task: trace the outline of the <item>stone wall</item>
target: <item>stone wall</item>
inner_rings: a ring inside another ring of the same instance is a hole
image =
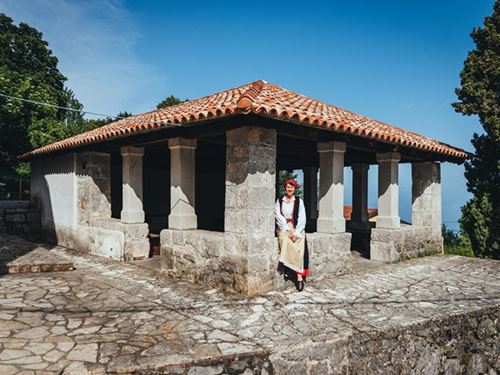
[[[201,281],[209,285],[216,285],[220,287],[224,290],[235,290],[235,282],[232,272],[236,271],[234,261],[230,259],[230,254],[226,254],[224,232],[214,232],[203,230],[183,230],[163,229],[160,234],[161,248],[161,254],[164,258],[164,266],[163,271],[169,275],[185,279],[194,282]]]
[[[32,161],[31,186],[31,202],[33,206],[39,208],[41,219],[41,236],[44,241],[79,251],[119,260],[125,259],[124,251],[125,243],[125,237],[124,233],[109,228],[95,227],[93,223],[104,218],[111,218],[110,199],[110,160],[108,155],[100,153],[86,152],[80,154],[74,153]]]
[[[99,228],[115,232],[123,233],[124,237],[124,244],[122,253],[113,258],[117,260],[123,260],[127,261],[148,258],[150,250],[150,243],[148,237],[149,231],[147,223],[127,224],[123,223],[118,219],[109,218],[105,219],[93,220],[93,226]]]
[[[31,241],[40,241],[40,213],[38,209],[31,207],[28,201],[0,201],[0,233],[5,232],[16,235]]]
[[[351,265],[350,261],[351,253],[350,249],[351,245],[351,233],[337,233],[333,234],[317,233],[306,233],[310,262],[310,280],[320,280],[326,277],[346,273],[351,269]]]
[[[76,153],[76,193],[77,217],[76,216],[77,224],[90,226],[95,220],[107,218],[111,218],[111,166],[110,155],[105,153],[90,152]]]
[[[456,315],[434,320],[427,320],[419,324],[379,331],[359,332],[343,339],[314,343],[298,344],[277,349],[269,357],[274,374],[370,374],[374,373],[393,374],[496,374],[500,366],[500,309],[497,307],[482,309],[472,313]]]
[[[262,267],[262,262],[266,261],[264,265],[269,273],[266,279],[273,279],[277,278],[278,250],[277,237],[272,236],[265,241],[274,243],[275,251],[273,259],[269,259],[264,253],[264,260],[259,260],[260,248],[256,246],[253,257],[242,256],[239,251],[247,243],[237,244],[230,242],[236,238],[232,236],[228,239],[226,233],[201,230],[181,230],[163,229],[161,233],[161,245],[163,261],[163,271],[170,276],[181,278],[194,282],[200,282],[227,291],[244,293],[245,277],[256,267]],[[351,233],[330,234],[311,233],[306,235],[310,254],[310,280],[320,280],[329,276],[341,274],[350,271],[350,245]],[[278,285],[277,280],[273,287]]]
[[[75,153],[69,154],[31,161],[31,173],[30,177],[31,193],[31,205],[40,209],[41,219],[42,239],[51,243],[56,243],[62,246],[66,246],[64,239],[72,236],[72,232],[76,224],[75,179]]]
[[[432,227],[418,227],[410,225],[403,225],[398,229],[390,229],[374,228],[371,230],[370,253],[370,259],[373,260],[387,262],[394,262],[414,257],[435,254],[439,254],[443,252],[443,239],[441,233],[434,231]]]

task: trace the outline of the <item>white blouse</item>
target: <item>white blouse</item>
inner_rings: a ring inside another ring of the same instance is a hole
[[[275,207],[275,212],[276,224],[279,229],[287,232],[289,228],[287,223],[287,219],[293,219],[293,212],[295,197],[292,198],[292,200],[288,200],[287,197],[283,197],[283,204],[282,211],[279,202],[279,198],[276,202]],[[305,207],[302,199],[300,199],[299,208],[298,219],[298,223],[296,223],[294,234],[299,238],[301,238],[301,232],[305,229],[306,221],[306,216]]]

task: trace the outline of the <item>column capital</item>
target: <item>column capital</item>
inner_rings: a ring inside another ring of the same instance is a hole
[[[179,148],[190,149],[196,149],[197,147],[197,140],[195,139],[190,139],[186,138],[176,137],[177,138],[172,138],[168,139],[168,145],[170,150]]]
[[[144,154],[144,148],[142,147],[128,146],[124,146],[120,149],[122,157],[123,156],[128,155],[143,156]]]
[[[376,155],[377,161],[378,163],[385,162],[399,162],[401,159],[401,154],[397,152],[390,152],[386,153],[377,153]]]
[[[317,149],[319,153],[326,152],[334,152],[345,153],[346,151],[346,143],[342,142],[339,142],[334,141],[330,142],[321,142],[317,144]]]

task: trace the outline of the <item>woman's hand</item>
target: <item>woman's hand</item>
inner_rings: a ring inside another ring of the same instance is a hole
[[[294,235],[293,231],[289,230],[288,233],[288,237],[291,239],[293,239]]]
[[[297,235],[293,234],[291,238],[293,242],[296,242],[298,239]]]

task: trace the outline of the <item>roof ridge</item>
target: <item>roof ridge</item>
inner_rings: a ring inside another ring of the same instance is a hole
[[[242,94],[237,103],[237,109],[245,113],[249,113],[252,107],[253,103],[256,98],[260,93],[267,82],[263,80],[258,80],[253,82],[249,88]]]

